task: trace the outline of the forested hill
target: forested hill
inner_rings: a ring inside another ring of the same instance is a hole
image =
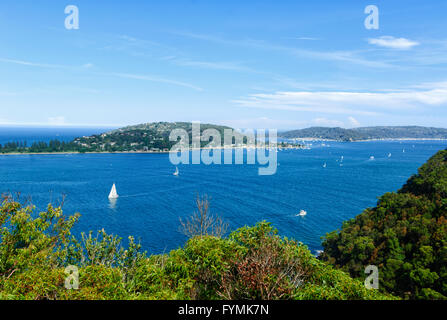
[[[441,128],[414,126],[378,126],[374,127],[364,127],[348,129],[337,127],[333,128],[325,127],[314,127],[303,129],[284,132],[279,134],[280,137],[289,139],[300,138],[322,139],[326,140],[349,141],[371,140],[382,139],[447,139],[447,129]]]
[[[192,128],[192,124],[187,122],[153,122],[133,126],[129,126],[100,134],[89,136],[79,137],[70,142],[66,142],[57,140],[53,140],[48,143],[44,142],[35,142],[30,145],[23,141],[11,142],[0,145],[0,153],[16,153],[71,152],[152,152],[167,151],[178,142],[173,141],[169,141],[169,136],[173,129],[184,129],[189,135],[191,144]],[[214,129],[218,131],[223,139],[225,129],[231,129],[230,127],[208,124],[200,124],[201,133],[207,129]],[[203,146],[208,142],[202,142]]]
[[[376,207],[368,209],[354,219],[344,223],[340,231],[335,231],[327,235],[323,244],[324,248],[323,259],[343,270],[349,272],[351,276],[360,278],[364,277],[364,268],[368,265],[376,265],[379,269],[381,290],[404,298],[419,299],[447,299],[447,150],[439,152],[420,168],[418,174],[411,177],[401,190],[396,193],[387,193],[380,198]]]
[[[106,151],[110,152],[119,151],[165,151],[169,149],[178,142],[169,141],[170,133],[175,129],[183,129],[188,133],[191,144],[192,130],[192,122],[154,122],[152,123],[146,123],[133,126],[129,126],[98,135],[87,137],[78,138],[74,140],[74,143],[91,151]],[[210,124],[200,124],[200,129],[201,133],[205,130],[210,129],[214,129],[218,131],[223,139],[225,129],[233,129],[229,127]]]

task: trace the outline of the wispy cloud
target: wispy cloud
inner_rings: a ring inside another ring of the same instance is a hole
[[[370,44],[382,47],[403,50],[407,50],[419,45],[420,43],[416,41],[414,41],[404,38],[397,38],[390,36],[381,36],[383,37],[375,38],[371,38],[367,40]]]
[[[351,116],[349,118],[348,116],[349,123],[352,124],[350,125],[354,127],[358,127],[360,126],[360,122],[355,118]]]
[[[284,39],[295,40],[299,40],[312,41],[316,41],[320,40],[320,38],[310,37],[284,37]]]
[[[17,92],[1,91],[0,92],[0,96],[15,96],[19,94]]]
[[[234,62],[216,61],[202,61],[192,60],[180,58],[175,58],[175,57],[170,59],[166,58],[163,60],[169,60],[173,63],[180,66],[189,67],[193,67],[206,69],[217,70],[235,71],[244,72],[256,72],[256,70],[250,68],[242,65],[239,63]]]
[[[177,48],[155,41],[133,37],[134,36],[124,35],[113,35],[112,37],[108,37],[107,40],[108,44],[101,48],[103,49],[120,52],[136,57],[153,57],[154,53],[158,53],[162,54],[169,55],[173,53],[177,54],[179,53]]]
[[[70,68],[70,66],[61,65],[53,64],[48,64],[31,62],[22,60],[18,60],[5,58],[0,58],[0,62],[19,65],[35,67],[44,68]]]
[[[167,79],[162,77],[147,75],[142,75],[123,73],[101,73],[95,72],[94,74],[106,75],[111,76],[123,78],[139,80],[156,82],[169,84],[193,89],[197,91],[203,91],[203,88],[187,83],[175,80]],[[34,67],[45,68],[49,68],[76,69],[84,70],[87,72],[95,66],[91,62],[78,67],[50,64],[36,63],[27,61],[10,59],[0,58],[0,62],[9,63],[27,66]]]
[[[278,110],[313,112],[333,114],[362,115],[378,115],[384,112],[392,110],[398,110],[419,109],[425,107],[435,107],[447,105],[447,86],[439,86],[424,90],[411,89],[385,92],[355,92],[327,91],[313,92],[309,91],[287,92],[279,92],[267,94],[252,94],[245,98],[232,101],[242,107]],[[350,119],[351,123],[356,123]]]
[[[385,68],[394,67],[391,64],[383,61],[377,61],[365,58],[359,55],[360,51],[323,51],[304,49],[274,44],[263,41],[250,39],[236,40],[231,40],[220,37],[209,35],[192,33],[190,32],[174,32],[176,35],[193,39],[216,43],[222,45],[226,45],[246,47],[271,51],[281,52],[285,54],[299,58],[304,58],[312,60],[323,60],[335,62],[347,62],[373,68]]]
[[[102,73],[102,75],[130,79],[154,82],[163,83],[184,87],[189,88],[198,91],[203,91],[203,88],[187,83],[179,81],[164,78],[150,75],[141,75],[137,74],[121,73]]]
[[[64,116],[58,116],[54,117],[49,117],[48,120],[48,124],[54,126],[63,126],[67,124]]]
[[[339,120],[331,119],[324,117],[319,117],[311,119],[304,120],[284,119],[276,119],[268,117],[257,117],[253,118],[246,118],[229,120],[215,121],[223,125],[226,125],[243,130],[245,128],[251,128],[249,129],[258,128],[273,128],[282,130],[287,129],[292,129],[315,126],[343,127],[345,127],[345,123]]]
[[[343,127],[344,125],[344,123],[342,121],[324,118],[325,117],[319,117],[321,118],[317,118],[313,119],[311,123],[318,126],[322,126],[339,127]]]

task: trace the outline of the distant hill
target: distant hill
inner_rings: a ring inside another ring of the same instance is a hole
[[[284,132],[279,134],[279,137],[291,139],[295,138],[322,139],[326,140],[347,141],[373,140],[380,139],[447,139],[447,129],[441,128],[414,126],[378,126],[374,127],[364,127],[348,129],[337,127],[333,128],[325,127],[314,127],[303,129]]]
[[[89,150],[86,151],[105,151],[109,152],[124,151],[165,151],[169,149],[178,142],[173,141],[169,141],[169,136],[173,129],[183,129],[189,134],[190,144],[192,139],[192,122],[154,122],[125,127],[101,134],[87,137],[76,138],[73,143]],[[205,129],[214,129],[218,131],[223,139],[225,129],[233,129],[231,127],[209,124],[201,124],[200,125],[201,134]],[[202,142],[202,144],[207,144],[207,142]]]

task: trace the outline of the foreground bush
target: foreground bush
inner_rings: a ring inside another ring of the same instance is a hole
[[[148,256],[140,251],[140,247],[130,236],[128,248],[121,245],[121,239],[107,234],[102,230],[95,236],[91,233],[82,236],[78,241],[69,231],[80,216],[64,217],[61,209],[50,206],[36,217],[31,206],[23,206],[9,197],[5,196],[0,211],[0,299],[385,299],[392,298],[376,291],[366,289],[361,281],[352,279],[346,274],[316,259],[304,245],[278,236],[276,230],[264,221],[253,227],[245,227],[235,231],[225,239],[203,233],[188,240],[184,247],[163,255]],[[68,264],[79,267],[79,288],[70,290],[65,289],[65,268]]]

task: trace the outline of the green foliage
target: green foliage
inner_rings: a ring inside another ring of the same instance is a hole
[[[47,210],[35,215],[33,206],[24,206],[10,197],[5,197],[0,210],[0,299],[86,299],[90,300],[137,299],[350,299],[392,299],[374,290],[367,290],[360,281],[351,279],[348,275],[314,258],[305,246],[296,242],[279,236],[269,223],[263,222],[253,227],[245,227],[235,231],[227,238],[205,235],[197,236],[188,240],[184,247],[172,251],[168,254],[147,256],[140,252],[140,247],[131,236],[125,249],[121,244],[121,239],[102,230],[94,236],[91,232],[87,235],[82,234],[80,241],[70,234],[70,229],[79,218],[78,214],[67,218],[63,216],[61,208],[48,206]],[[65,268],[69,265],[77,266],[79,273],[79,289],[65,289]],[[433,281],[433,276],[429,271],[415,274],[415,278],[428,282]],[[425,257],[430,255],[429,248],[424,248],[420,253]],[[437,292],[425,291],[425,295],[434,296]]]
[[[2,145],[0,143],[0,153],[42,153],[65,152],[79,152],[86,151],[86,148],[78,145],[72,141],[73,142],[68,142],[56,140],[52,140],[47,143],[43,141],[34,142],[29,146],[26,141],[20,142],[9,142]]]
[[[354,277],[364,278],[364,269],[368,264],[378,265],[380,273],[380,285],[383,291],[406,298],[435,299],[447,299],[447,150],[439,152],[420,168],[418,174],[410,178],[399,192],[386,194],[381,197],[376,207],[365,211],[354,219],[343,224],[342,229],[326,235],[323,245],[325,249],[321,258],[349,273]]]

